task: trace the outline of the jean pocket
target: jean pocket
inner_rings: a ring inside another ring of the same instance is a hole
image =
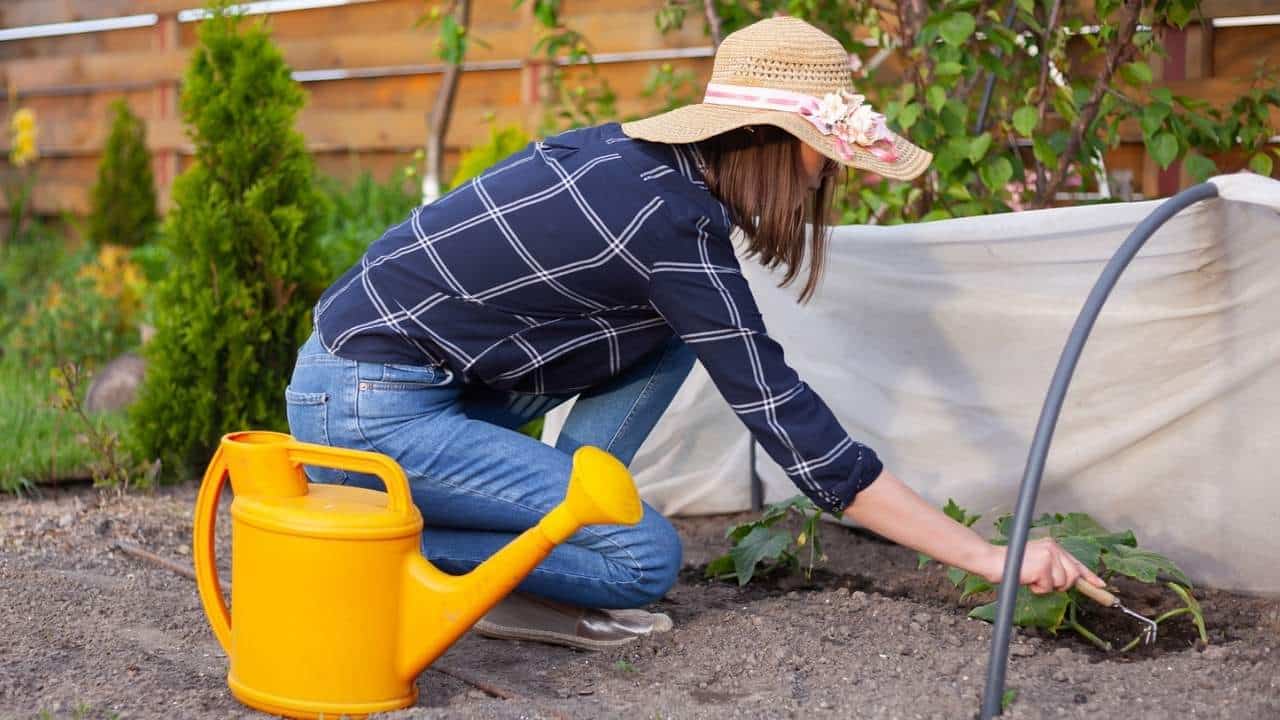
[[[296,391],[289,386],[285,391],[287,419],[290,431],[294,438],[303,442],[329,446],[328,420],[329,398],[328,393],[305,393]],[[346,474],[338,470],[313,466],[305,466],[305,471],[311,480],[318,483],[341,484],[346,482]]]
[[[360,362],[358,371],[360,390],[385,391],[407,391],[436,388],[449,385],[454,381],[454,374],[446,367],[431,365],[415,365],[388,363],[370,363]]]

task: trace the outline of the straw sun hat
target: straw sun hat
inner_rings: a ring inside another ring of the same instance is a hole
[[[883,116],[871,109],[862,96],[852,93],[849,55],[838,41],[800,19],[780,17],[760,21],[728,35],[718,48],[705,101],[622,125],[623,133],[634,138],[667,143],[691,143],[737,128],[762,124],[778,126],[836,162],[898,180],[914,179],[928,167],[933,155],[885,128]]]

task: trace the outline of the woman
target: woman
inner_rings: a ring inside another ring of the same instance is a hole
[[[838,42],[800,20],[776,17],[727,36],[718,50],[705,102],[639,121],[571,131],[533,144],[390,229],[323,295],[314,312],[316,331],[300,351],[287,396],[290,429],[299,440],[385,453],[404,467],[425,520],[423,553],[446,572],[466,572],[537,521],[563,497],[573,451],[583,444],[598,445],[628,464],[697,359],[755,438],[816,505],[941,561],[998,581],[1005,552],[927,504],[884,468],[874,451],[850,439],[821,399],[799,379],[766,331],[729,239],[733,226],[743,230],[749,252],[767,266],[785,265],[787,283],[809,262],[801,300],[817,288],[825,251],[826,219],[834,174],[842,165],[907,180],[924,171],[932,156],[885,129],[883,119],[850,90],[848,56]],[[677,533],[648,505],[638,526],[588,527],[560,546],[475,628],[483,634],[595,648],[624,643],[672,627],[667,616],[638,609],[661,598],[676,580],[682,554]],[[1020,580],[1037,592],[1064,589],[1081,576],[1100,586],[1100,580],[1048,539],[1029,544]],[[514,431],[574,395],[578,398],[554,449]],[[309,467],[312,480],[380,487],[374,478]]]

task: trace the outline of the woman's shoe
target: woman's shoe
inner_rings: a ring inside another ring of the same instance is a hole
[[[520,593],[511,593],[474,625],[475,632],[487,637],[514,640],[528,640],[592,650],[602,649],[624,645],[644,636],[670,631],[673,625],[669,615],[636,609],[608,610],[578,608]]]

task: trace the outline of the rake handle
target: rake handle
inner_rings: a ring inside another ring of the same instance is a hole
[[[1076,590],[1103,606],[1108,607],[1117,607],[1121,604],[1117,598],[1111,593],[1104,589],[1093,585],[1081,576],[1076,581],[1074,586]]]

